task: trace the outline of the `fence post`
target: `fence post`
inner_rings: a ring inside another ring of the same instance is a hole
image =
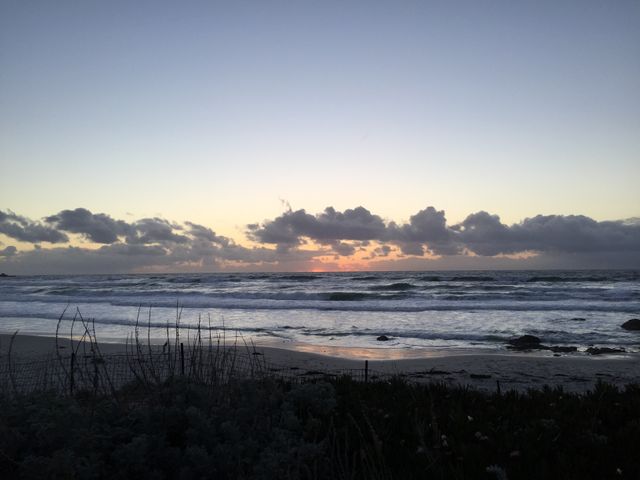
[[[181,367],[181,373],[184,377],[185,370],[184,361],[184,347],[183,343],[180,343],[180,349]]]
[[[71,353],[70,366],[70,394],[73,395],[74,387],[74,371],[75,357],[75,353],[73,352]]]
[[[94,354],[93,359],[94,373],[93,384],[94,394],[96,394],[98,390],[98,367],[96,359],[96,357]]]
[[[365,360],[365,383],[368,383],[368,360]]]

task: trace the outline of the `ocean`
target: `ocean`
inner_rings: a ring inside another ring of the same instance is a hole
[[[18,330],[24,334],[54,335],[62,313],[61,332],[68,334],[74,314],[79,310],[85,319],[91,319],[99,339],[106,341],[121,340],[133,333],[136,323],[158,341],[166,335],[166,325],[174,325],[179,310],[182,337],[193,337],[199,324],[218,332],[223,328],[227,335],[258,343],[281,344],[297,342],[314,346],[432,350],[446,349],[503,350],[509,339],[525,334],[537,335],[545,345],[573,345],[583,351],[591,345],[623,348],[628,352],[640,352],[640,333],[626,331],[619,326],[626,321],[640,316],[640,271],[460,271],[440,272],[262,273],[168,274],[25,276],[0,278],[0,330],[6,334]],[[383,334],[389,341],[377,341]]]

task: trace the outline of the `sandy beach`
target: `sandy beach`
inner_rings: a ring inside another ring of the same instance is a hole
[[[285,371],[290,375],[306,375],[310,372],[338,372],[342,370],[364,369],[367,360],[370,378],[376,379],[376,375],[398,375],[409,380],[424,382],[444,382],[450,385],[464,385],[485,390],[496,390],[499,382],[501,390],[537,388],[547,385],[554,387],[562,386],[566,391],[580,392],[589,390],[600,380],[620,386],[640,382],[640,356],[636,354],[622,354],[592,357],[581,354],[556,356],[546,353],[483,353],[457,350],[450,353],[440,351],[406,352],[386,349],[335,349],[304,344],[288,344],[281,346],[256,345],[254,355],[258,355],[276,371]],[[50,337],[27,335],[16,335],[12,347],[12,358],[18,361],[44,357],[55,353],[56,345],[55,339]],[[103,355],[126,353],[126,343],[100,343],[100,350]],[[0,334],[0,355],[6,358],[11,340],[11,334]],[[68,339],[58,339],[58,348],[63,355],[70,351],[71,346]],[[244,344],[239,351],[247,353]]]

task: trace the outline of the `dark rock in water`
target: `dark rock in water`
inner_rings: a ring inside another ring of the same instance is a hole
[[[540,343],[541,339],[535,336],[531,335],[524,335],[514,339],[509,340],[508,342],[512,349],[538,349],[541,347]],[[547,347],[541,346],[545,348]]]
[[[12,275],[9,275],[5,273],[0,273],[0,277],[12,277]]]
[[[592,355],[606,354],[617,353],[625,353],[624,349],[615,348],[603,347],[591,347],[586,350],[586,352]]]
[[[582,322],[587,320],[584,318],[579,317],[575,317],[570,319],[572,321],[578,321]]]
[[[622,324],[621,327],[626,330],[629,330],[636,331],[640,330],[640,319],[638,319],[634,318],[627,321]]]
[[[523,335],[523,336],[510,340],[508,348],[512,350],[548,350],[555,353],[568,353],[577,351],[577,347],[573,346],[549,346],[542,344],[540,338],[532,335]]]
[[[573,346],[551,346],[553,347],[549,347],[549,350],[555,353],[566,353],[573,352],[577,351],[577,347]]]
[[[550,350],[550,347],[541,343],[539,338],[531,335],[525,335],[515,339],[509,340],[509,345],[506,347],[511,350],[521,351],[536,350]]]
[[[380,335],[382,336],[377,337],[377,341],[388,341],[389,339],[390,338],[385,335]]]

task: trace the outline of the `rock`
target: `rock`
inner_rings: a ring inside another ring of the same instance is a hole
[[[570,319],[572,321],[577,321],[581,322],[586,321],[586,319],[581,317],[575,317]]]
[[[511,349],[516,349],[520,350],[533,349],[548,348],[540,345],[540,341],[541,342],[540,338],[532,335],[524,335],[517,338],[508,341]]]
[[[590,347],[585,351],[588,353],[592,355],[606,354],[617,353],[625,353],[624,349],[613,348],[607,347]]]
[[[575,352],[577,351],[577,347],[573,346],[551,346],[553,347],[549,347],[549,350],[555,353],[564,353]]]
[[[388,341],[389,339],[390,338],[385,335],[380,335],[382,336],[377,337],[377,341]]]
[[[621,328],[628,330],[636,331],[640,330],[640,319],[633,318],[625,322],[621,325]]]

